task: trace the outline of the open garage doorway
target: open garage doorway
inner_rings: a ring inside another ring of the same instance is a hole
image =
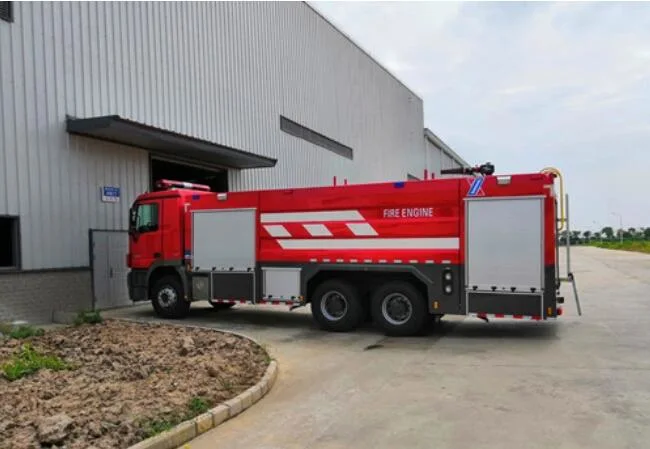
[[[208,166],[201,166],[197,164],[182,162],[178,162],[171,159],[163,158],[152,156],[150,159],[151,186],[152,190],[158,180],[165,179],[188,182],[207,185],[215,192],[224,192],[228,191],[228,174],[227,170]]]

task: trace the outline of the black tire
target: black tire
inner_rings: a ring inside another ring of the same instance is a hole
[[[350,284],[342,280],[332,279],[324,282],[317,286],[311,298],[311,304],[312,316],[321,329],[334,332],[343,332],[350,331],[358,327],[364,318],[364,309],[357,290]]]
[[[373,292],[371,300],[371,310],[374,322],[386,335],[395,336],[410,336],[419,334],[424,328],[427,323],[429,316],[425,300],[420,292],[412,284],[402,281],[393,281],[383,285]]]
[[[231,308],[236,304],[232,303],[224,303],[209,301],[210,305],[217,310],[226,310]]]
[[[183,318],[187,316],[190,308],[190,302],[184,299],[184,291],[180,280],[177,276],[169,275],[163,277],[156,281],[153,287],[151,300],[154,309],[157,315],[163,318]]]

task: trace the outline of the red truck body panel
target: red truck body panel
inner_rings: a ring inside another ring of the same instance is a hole
[[[464,263],[465,227],[464,201],[475,177],[420,181],[237,192],[226,193],[226,200],[219,200],[216,193],[181,189],[143,194],[137,201],[164,199],[164,233],[183,233],[185,250],[191,248],[191,210],[251,208],[257,209],[258,227],[257,259],[261,262],[280,261],[308,263],[314,260],[330,259],[411,260],[447,260],[454,264]],[[554,179],[549,174],[530,174],[526,175],[512,175],[510,185],[498,186],[496,177],[486,177],[476,197],[511,197],[541,195],[545,196],[545,264],[555,265],[555,200],[551,188]],[[349,220],[311,218],[261,222],[264,214],[287,214],[311,212],[351,213]],[[180,254],[179,244],[172,238],[168,238],[163,249],[164,259],[176,259]],[[398,239],[404,244],[399,247],[383,246],[378,242],[374,248],[365,248],[361,240],[377,240]],[[460,243],[453,249],[437,248],[435,238],[444,245],[444,238],[458,238]],[[284,238],[272,235],[266,227],[280,224],[289,234]],[[299,240],[306,249],[283,249],[280,241]],[[319,236],[317,228],[311,234],[304,225],[324,225]],[[410,247],[410,238],[415,244],[419,238],[429,247]],[[359,223],[356,233],[346,223]],[[175,218],[177,212],[182,218],[182,227]]]

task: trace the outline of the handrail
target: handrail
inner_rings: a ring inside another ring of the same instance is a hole
[[[564,228],[566,223],[565,208],[565,204],[564,187],[563,178],[561,172],[557,168],[551,167],[547,167],[541,170],[542,173],[551,173],[555,175],[559,178],[560,182],[560,216],[559,220],[560,226],[557,231],[562,231]]]

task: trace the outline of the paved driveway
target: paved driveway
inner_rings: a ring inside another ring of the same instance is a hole
[[[347,334],[322,333],[314,328],[308,310],[286,311],[243,307],[226,312],[212,311],[209,305],[195,308],[187,322],[242,332],[267,345],[279,363],[280,375],[273,391],[254,407],[189,444],[191,449],[349,448],[389,449],[500,448],[586,448],[645,449],[650,447],[650,256],[582,248],[575,250],[573,263],[582,298],[583,317],[577,318],[572,296],[567,294],[566,315],[556,323],[494,321],[488,324],[476,319],[446,319],[441,329],[420,338],[386,338],[371,329]],[[148,305],[112,313],[116,315],[155,319]]]

